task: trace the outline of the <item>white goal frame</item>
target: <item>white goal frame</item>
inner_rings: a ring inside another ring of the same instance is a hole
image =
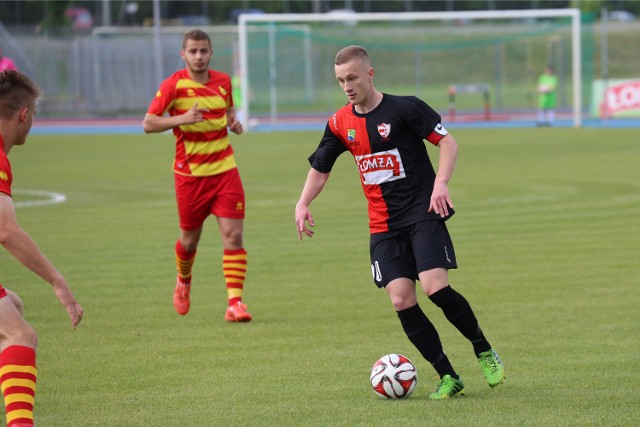
[[[572,58],[571,63],[571,68],[573,92],[572,100],[573,126],[577,128],[582,125],[582,89],[581,66],[581,15],[579,9],[539,9],[535,10],[511,10],[440,12],[409,12],[387,13],[358,13],[328,14],[324,13],[284,14],[240,14],[238,24],[239,46],[239,65],[241,72],[241,86],[248,89],[249,68],[247,27],[248,23],[291,23],[302,24],[310,22],[332,22],[383,21],[413,21],[458,20],[471,19],[475,20],[496,19],[554,18],[566,17],[571,19]],[[245,122],[250,125],[250,115],[248,90],[243,90],[240,110]]]

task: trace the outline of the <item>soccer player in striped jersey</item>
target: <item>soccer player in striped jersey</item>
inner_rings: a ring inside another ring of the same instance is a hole
[[[73,327],[76,327],[83,317],[83,310],[76,300],[65,279],[45,256],[27,233],[17,223],[11,188],[13,177],[11,167],[7,155],[13,146],[24,144],[31,128],[36,110],[36,102],[40,92],[36,85],[25,75],[14,70],[0,72],[0,244],[25,266],[52,285],[55,294],[68,313]],[[24,319],[22,302],[17,294],[0,285],[0,386],[3,393],[8,427],[28,427],[34,425],[33,414],[37,370],[36,365],[36,351],[37,337],[35,331]]]
[[[356,161],[369,210],[371,270],[375,285],[387,291],[406,335],[439,375],[440,381],[430,399],[442,399],[464,394],[464,385],[444,351],[437,331],[418,304],[416,282],[420,283],[422,290],[434,304],[441,308],[446,318],[470,341],[483,373],[490,387],[497,387],[504,380],[504,369],[501,361],[485,337],[467,300],[449,285],[448,270],[457,267],[455,254],[445,221],[454,214],[448,186],[457,158],[458,144],[441,123],[441,117],[427,104],[414,96],[395,96],[380,92],[373,86],[374,70],[366,50],[359,46],[349,46],[337,53],[335,60],[335,75],[348,100],[347,104],[336,112],[328,122],[319,146],[309,159],[311,168],[295,210],[295,218],[298,237],[313,235],[314,221],[308,206],[322,191],[338,156],[348,150]],[[439,148],[438,172],[433,169],[424,140]]]
[[[144,118],[143,127],[146,133],[163,132],[172,128],[176,141],[176,151],[173,168],[180,226],[180,234],[175,246],[177,276],[173,299],[174,309],[183,316],[189,312],[192,270],[205,219],[211,215],[216,216],[223,246],[222,266],[227,290],[227,307],[224,319],[230,322],[247,322],[253,320],[242,300],[247,264],[247,253],[243,245],[243,222],[245,214],[245,194],[229,139],[228,129],[237,134],[243,133],[243,126],[237,118],[232,95],[232,85],[229,75],[209,68],[213,53],[210,37],[204,32],[195,28],[185,33],[180,54],[186,65],[184,69],[177,71],[162,82]]]

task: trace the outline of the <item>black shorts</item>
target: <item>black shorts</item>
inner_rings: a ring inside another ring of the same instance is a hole
[[[370,252],[372,273],[375,284],[380,288],[384,287],[393,280],[400,278],[408,278],[416,281],[420,272],[436,268],[455,269],[457,265],[455,253],[451,239],[444,221],[438,220],[426,220],[407,227],[387,232],[371,234],[370,239]]]

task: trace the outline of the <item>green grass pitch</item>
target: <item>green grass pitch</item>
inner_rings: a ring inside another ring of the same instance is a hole
[[[311,206],[316,220],[315,237],[299,242],[295,233],[294,206],[308,171],[307,157],[315,147],[322,132],[260,133],[231,136],[248,197],[245,242],[250,261],[244,297],[255,320],[248,324],[227,324],[222,320],[227,299],[221,271],[221,247],[215,219],[207,221],[195,265],[191,312],[183,318],[174,312],[171,301],[175,275],[173,247],[178,234],[171,168],[174,145],[172,135],[35,135],[11,152],[16,203],[30,200],[27,189],[64,193],[67,202],[47,206],[17,207],[18,220],[66,276],[87,314],[75,332],[48,285],[16,262],[5,250],[0,251],[0,281],[23,297],[27,320],[39,331],[39,371],[35,417],[40,426],[377,426],[400,425],[627,426],[640,424],[640,313],[637,307],[640,295],[640,146],[637,129],[457,129],[449,127],[460,144],[459,160],[450,188],[457,213],[449,223],[461,268],[450,273],[452,285],[469,299],[486,334],[506,364],[507,382],[493,391],[486,386],[469,344],[424,296],[419,301],[440,332],[447,353],[466,384],[466,396],[448,401],[429,401],[437,380],[433,371],[406,339],[385,293],[375,288],[370,277],[366,207],[353,161],[346,155],[339,160],[325,190]],[[408,401],[385,401],[375,396],[369,386],[369,369],[376,359],[389,352],[404,353],[418,365],[419,385]],[[437,148],[429,147],[432,158],[437,159]]]

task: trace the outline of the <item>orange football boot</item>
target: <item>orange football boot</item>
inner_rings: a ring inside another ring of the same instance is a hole
[[[190,306],[190,282],[186,282],[180,279],[178,275],[176,286],[174,290],[173,301],[174,307],[177,313],[181,315],[185,315],[188,313]]]
[[[225,321],[232,322],[248,322],[252,320],[252,316],[246,311],[247,308],[248,307],[241,302],[237,302],[237,303],[228,307],[225,314]]]

